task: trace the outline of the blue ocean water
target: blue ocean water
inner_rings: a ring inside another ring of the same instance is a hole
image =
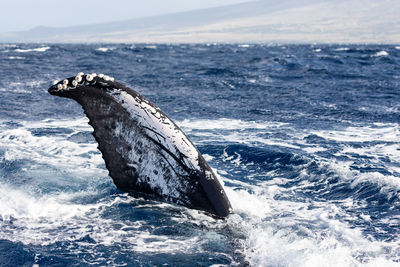
[[[0,265],[7,266],[264,266],[400,266],[400,46],[388,45],[159,45],[106,44],[81,45],[55,44],[0,44]],[[105,73],[140,92],[167,113],[185,132],[203,154],[220,178],[236,212],[225,220],[216,220],[202,212],[168,204],[133,197],[117,189],[109,176],[81,107],[71,100],[51,96],[46,91],[53,81],[74,75],[79,71]]]

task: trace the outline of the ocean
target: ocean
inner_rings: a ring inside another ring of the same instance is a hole
[[[0,266],[324,266],[400,266],[400,45],[303,45],[207,44],[201,45],[95,44],[0,44]],[[224,220],[215,219],[203,212],[179,206],[134,197],[116,188],[108,174],[82,108],[72,100],[51,96],[47,91],[54,81],[75,75],[81,71],[107,74],[138,91],[157,105],[177,123],[202,153],[223,184],[235,212]]]

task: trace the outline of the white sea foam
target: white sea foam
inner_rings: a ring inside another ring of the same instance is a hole
[[[25,59],[25,57],[14,56],[10,56],[7,58],[12,59],[16,59],[20,60],[21,59]]]
[[[242,216],[232,215],[229,220],[234,229],[239,227],[245,232],[247,237],[243,242],[246,257],[252,266],[361,266],[366,264],[372,266],[377,263],[382,263],[386,266],[395,266],[394,262],[378,255],[389,249],[393,258],[399,246],[396,242],[388,242],[376,241],[369,237],[365,237],[360,230],[342,221],[338,218],[347,216],[346,211],[335,204],[327,202],[304,202],[284,200],[276,200],[274,195],[285,196],[285,189],[280,187],[280,182],[278,181],[276,194],[271,194],[259,192],[254,194],[248,193],[246,189],[234,190],[227,188],[227,193],[232,203],[235,213]],[[357,255],[364,255],[364,262],[357,261]],[[253,190],[259,190],[259,186],[248,186]],[[269,187],[273,186],[272,182]]]
[[[400,125],[396,123],[375,123],[367,126],[353,126],[338,130],[311,131],[310,133],[328,140],[337,142],[335,156],[347,158],[347,161],[330,159],[320,158],[321,162],[326,162],[328,166],[338,172],[343,179],[351,179],[353,185],[357,185],[358,183],[367,181],[376,184],[381,191],[389,191],[393,189],[400,190],[400,180],[394,175],[400,171]],[[364,157],[370,158],[370,164],[380,166],[380,162],[385,165],[385,170],[393,175],[384,175],[380,173],[371,171],[367,172],[361,172],[357,170],[351,170],[354,164],[361,166],[358,160]],[[311,150],[328,149],[316,144]],[[388,159],[392,164],[384,164]],[[302,148],[306,151],[311,148]]]
[[[249,79],[247,79],[248,82],[253,84],[258,83],[262,83],[260,84],[267,83],[271,83],[272,81],[272,79],[268,76],[262,76],[257,79],[253,78]]]
[[[373,56],[378,57],[385,57],[389,55],[388,52],[384,51],[380,51],[378,52]]]
[[[98,51],[105,52],[112,51],[116,49],[116,47],[102,47],[95,49]]]
[[[400,125],[393,123],[375,123],[368,126],[353,126],[340,130],[313,131],[311,133],[322,137],[326,139],[332,140],[340,142],[370,142],[380,140],[378,141],[391,142],[397,142],[400,137]]]
[[[74,131],[91,131],[94,129],[88,124],[89,120],[85,117],[81,117],[73,120],[47,119],[46,119],[39,121],[24,121],[20,123],[24,126],[24,127],[32,129],[37,128],[63,128],[70,129]]]
[[[251,46],[248,44],[241,44],[239,45],[238,46],[238,47],[243,48],[248,48]]]
[[[376,123],[366,126],[353,126],[338,130],[322,130],[300,131],[292,129],[290,125],[286,123],[274,122],[264,122],[246,121],[230,119],[206,120],[201,119],[199,120],[186,120],[178,122],[178,125],[186,132],[199,139],[198,143],[204,142],[203,140],[215,142],[228,142],[245,144],[250,145],[264,145],[285,147],[296,149],[300,149],[310,154],[325,151],[329,149],[320,144],[314,144],[304,141],[305,137],[311,134],[330,140],[341,143],[362,142],[370,142],[379,141],[389,143],[395,143],[392,145],[384,144],[358,147],[349,146],[345,144],[341,145],[342,149],[339,153],[348,154],[353,152],[365,156],[370,156],[379,158],[388,157],[394,162],[399,163],[400,152],[400,125],[393,123]],[[285,132],[291,137],[284,139],[270,135],[267,139],[262,134],[269,134],[275,132]]]
[[[284,147],[301,151],[311,154],[322,163],[325,162],[326,166],[339,173],[341,177],[355,186],[359,183],[367,181],[376,184],[382,192],[387,192],[400,189],[400,181],[395,175],[400,169],[400,125],[395,123],[376,123],[365,126],[353,126],[342,129],[332,130],[308,130],[304,132],[292,129],[290,124],[275,122],[261,122],[221,119],[216,120],[197,120],[193,121],[185,120],[178,123],[184,130],[194,137],[198,137],[200,144],[205,140],[208,142],[224,142],[244,144],[251,146],[257,146],[264,145],[280,147]],[[392,164],[386,166],[386,170],[394,175],[384,175],[377,172],[361,172],[357,170],[352,170],[352,167],[360,157],[368,157],[372,159],[372,164],[378,164],[389,159]],[[335,147],[337,157],[344,156],[348,161],[341,161],[322,158],[315,154],[319,152],[325,152],[331,148],[320,143],[315,143],[305,142],[304,138],[310,134],[318,136],[324,139],[334,141],[338,143]],[[240,164],[240,154],[238,157],[224,158],[231,162],[233,166]],[[285,132],[289,136],[284,139],[270,134],[276,132]],[[353,143],[364,144],[360,146],[354,146]],[[268,138],[263,136],[269,133]],[[373,142],[380,142],[378,145]],[[220,131],[213,131],[216,129]]]
[[[396,144],[389,145],[385,144],[380,144],[368,146],[361,147],[345,146],[344,147],[341,151],[341,153],[346,154],[351,154],[361,156],[366,156],[370,158],[390,158],[391,162],[400,164],[400,152],[399,150],[400,146],[398,143]]]
[[[49,46],[45,46],[43,47],[28,49],[15,49],[14,52],[24,53],[35,52],[44,52],[50,49],[50,47]]]
[[[156,253],[179,254],[186,253],[190,254],[198,253],[202,246],[211,238],[220,239],[219,235],[212,229],[219,229],[223,224],[199,212],[173,206],[173,208],[181,210],[175,214],[169,214],[170,219],[179,223],[197,223],[209,231],[197,231],[185,236],[164,235],[160,233],[154,235],[152,225],[147,226],[147,221],[114,218],[110,219],[102,214],[110,211],[117,210],[120,205],[129,205],[138,210],[143,209],[164,209],[172,206],[165,203],[146,205],[138,205],[137,200],[125,194],[121,195],[115,195],[100,199],[96,202],[80,204],[76,202],[77,193],[66,193],[48,194],[41,196],[35,196],[28,191],[24,192],[18,189],[11,188],[6,185],[0,183],[0,238],[22,243],[45,246],[60,242],[75,242],[76,248],[72,247],[68,249],[72,254],[75,249],[78,254],[84,248],[90,250],[94,249],[92,244],[84,240],[88,235],[97,245],[112,246],[123,243],[124,251],[155,254]],[[99,192],[95,191],[82,191],[78,197],[95,197]]]
[[[45,245],[61,241],[77,240],[88,235],[98,244],[107,245],[123,243],[128,250],[144,253],[198,253],[208,241],[222,238],[218,230],[229,226],[229,232],[238,234],[234,241],[252,266],[396,266],[400,244],[396,241],[379,241],[363,233],[361,229],[350,223],[358,218],[371,223],[371,217],[367,214],[349,214],[347,208],[357,208],[360,204],[349,198],[336,201],[320,201],[306,197],[294,198],[292,192],[312,185],[309,179],[295,186],[288,186],[291,179],[272,172],[262,174],[269,179],[247,182],[252,177],[241,177],[242,181],[226,178],[230,169],[215,169],[221,179],[230,185],[224,187],[236,213],[226,221],[216,221],[202,212],[163,203],[141,203],[125,194],[108,196],[86,204],[80,204],[76,199],[98,195],[100,189],[95,187],[72,193],[62,192],[35,194],[35,190],[24,190],[0,182],[0,238],[31,244]],[[249,145],[286,145],[291,149],[311,153],[331,149],[323,144],[305,143],[304,137],[313,134],[330,141],[337,142],[337,154],[348,156],[348,162],[329,160],[316,155],[321,168],[329,168],[352,186],[366,181],[375,183],[383,193],[393,194],[393,188],[400,188],[397,176],[375,172],[363,173],[351,169],[352,162],[351,155],[374,157],[379,161],[381,157],[389,157],[391,162],[399,163],[399,124],[377,123],[366,126],[356,126],[332,130],[295,131],[288,123],[218,119],[214,120],[185,120],[178,123],[194,138],[198,137],[237,144],[244,142]],[[92,131],[85,118],[76,120],[50,120],[27,122],[10,129],[4,124],[0,124],[0,148],[5,152],[2,160],[13,162],[18,161],[33,161],[25,166],[54,166],[62,173],[71,173],[86,180],[96,175],[107,178],[100,154],[93,139],[87,144],[77,144],[67,139],[77,133],[87,134]],[[179,224],[188,223],[198,225],[201,230],[185,236],[155,234],[150,230],[153,225],[146,227],[147,221],[110,219],[101,215],[111,209],[117,209],[121,205],[130,205],[138,209],[176,209],[180,211],[171,214],[172,220]],[[247,168],[239,153],[232,155],[222,155],[221,160],[235,168]],[[34,135],[35,129],[48,128],[61,131],[46,136]],[[400,217],[393,216],[383,219],[382,223],[397,225]],[[302,178],[315,175],[302,170]],[[366,143],[362,146],[352,146],[352,142]],[[206,155],[207,160],[213,161],[217,158]],[[282,136],[272,134],[285,131],[286,135]],[[380,140],[389,144],[375,143]]]
[[[58,242],[67,242],[83,238],[88,235],[98,244],[111,245],[122,242],[129,250],[146,253],[195,253],[207,239],[200,237],[210,232],[198,232],[186,237],[157,234],[152,234],[151,230],[141,229],[147,222],[139,221],[109,219],[101,214],[108,209],[117,209],[121,205],[131,205],[139,209],[147,207],[136,204],[138,200],[131,197],[126,194],[110,196],[88,203],[80,203],[79,199],[96,198],[100,192],[96,187],[89,187],[80,191],[64,192],[37,193],[42,188],[35,188],[36,184],[29,180],[22,188],[0,182],[0,239],[7,239],[12,241],[44,246]],[[86,183],[99,177],[99,183],[103,180],[111,181],[105,170],[101,156],[97,149],[94,140],[84,144],[67,140],[76,133],[87,133],[93,130],[87,123],[86,118],[75,120],[49,120],[30,122],[25,122],[13,129],[7,129],[6,124],[0,124],[0,149],[6,152],[0,160],[8,162],[27,161],[26,166],[19,175],[33,172],[33,168],[37,170],[53,167],[60,171],[55,180],[42,175],[36,179],[57,183],[67,174],[71,176],[66,183]],[[148,204],[150,208],[173,208],[179,210],[173,220],[182,220],[182,215],[187,216],[191,211],[182,207],[178,207],[163,203]],[[37,136],[33,133],[44,128],[61,131],[43,136]],[[192,213],[201,218],[207,217],[213,221],[210,217],[198,213]],[[85,241],[79,241],[79,245],[85,245]],[[189,216],[183,221],[194,219]],[[215,226],[210,222],[210,229]],[[66,132],[62,129],[71,130]]]
[[[7,130],[0,131],[0,147],[4,149],[4,160],[11,161],[21,160],[30,162],[30,165],[52,166],[55,168],[68,168],[72,165],[75,167],[70,170],[74,173],[82,173],[82,171],[95,169],[97,165],[102,165],[103,161],[95,143],[81,144],[66,140],[67,138],[84,130],[90,132],[91,128],[84,120],[70,121],[56,121],[47,120],[36,122],[25,122],[23,127]],[[32,130],[43,128],[55,128],[57,127],[68,129],[74,129],[72,133],[49,136],[37,136],[33,134]]]
[[[313,154],[319,152],[326,151],[327,149],[322,147],[316,146],[308,146],[303,148],[301,148],[305,151],[310,154]]]
[[[278,129],[282,129],[288,124],[279,122],[262,122],[222,119],[216,120],[194,120],[196,121],[187,120],[181,121],[176,123],[185,131],[195,136],[204,137],[200,139],[206,140],[203,142],[231,142],[252,145],[261,144],[265,144],[273,146],[279,146],[293,148],[300,148],[295,144],[293,144],[281,139],[259,137],[260,133],[267,133],[271,131],[275,131]],[[227,130],[225,131],[213,131],[212,134],[203,130]],[[258,130],[253,133],[246,131],[252,129]],[[203,141],[199,139],[198,143],[202,143]],[[201,130],[203,131],[196,131]]]
[[[288,125],[286,123],[276,122],[265,122],[247,121],[232,119],[221,118],[223,119],[213,120],[204,119],[194,120],[184,120],[176,123],[181,127],[186,130],[190,131],[195,129],[196,130],[212,130],[216,129],[235,130],[239,130],[239,131],[247,129],[265,129],[278,128],[284,125]]]
[[[30,94],[33,92],[24,89],[18,88],[0,88],[0,91],[3,92],[10,92],[17,93]]]
[[[400,46],[396,46],[395,49],[400,50]]]
[[[342,48],[333,49],[336,51],[346,51],[350,50],[350,48],[344,47],[340,47]]]
[[[63,193],[38,197],[0,184],[0,204],[1,224],[0,238],[8,239],[13,241],[45,246],[57,242],[68,241],[80,239],[88,235],[99,244],[110,245],[117,243],[123,243],[133,251],[151,253],[161,253],[194,252],[201,243],[201,239],[195,235],[185,239],[162,235],[155,235],[150,232],[139,228],[146,222],[140,221],[117,221],[100,216],[104,210],[123,204],[135,206],[135,200],[126,194],[105,199],[101,199],[99,203],[85,204],[78,204],[74,202],[75,195]],[[87,196],[99,194],[95,191],[88,191],[80,193]]]

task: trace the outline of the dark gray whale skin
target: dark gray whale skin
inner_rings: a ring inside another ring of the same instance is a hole
[[[172,120],[156,106],[144,97],[134,90],[114,81],[107,76],[99,75],[85,75],[81,73],[74,77],[68,78],[51,86],[48,90],[50,94],[76,100],[82,107],[89,120],[89,124],[94,128],[93,134],[97,142],[110,175],[119,189],[148,198],[178,204],[191,208],[205,211],[219,217],[225,217],[232,213],[232,207],[223,188],[214,173],[200,153],[186,136]]]

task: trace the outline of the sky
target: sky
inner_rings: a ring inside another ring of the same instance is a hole
[[[130,0],[47,0],[12,0],[0,2],[0,32],[8,32],[28,30],[38,26],[46,26],[59,27],[109,22],[162,14],[192,10],[247,2],[251,0]]]

